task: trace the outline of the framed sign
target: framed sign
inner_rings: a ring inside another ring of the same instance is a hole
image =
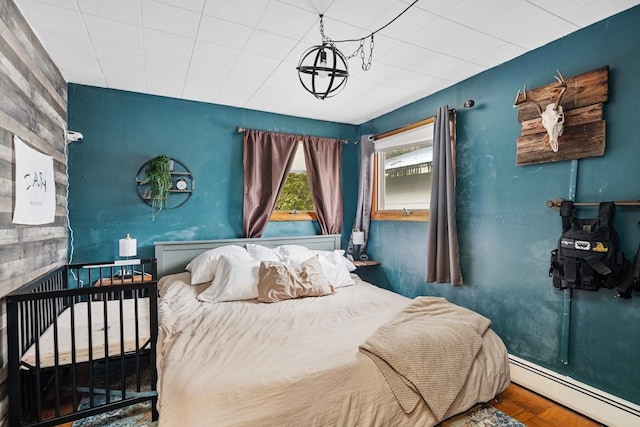
[[[18,224],[33,225],[46,224],[54,222],[56,205],[55,184],[53,165],[53,158],[35,150],[22,141],[19,137],[14,135],[15,163],[15,206],[13,218],[13,223]]]

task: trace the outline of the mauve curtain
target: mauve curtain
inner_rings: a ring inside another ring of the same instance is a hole
[[[304,141],[304,151],[310,187],[318,221],[322,234],[341,234],[343,218],[343,207],[341,177],[342,141],[328,138],[305,136]]]
[[[354,260],[359,260],[361,255],[366,252],[366,245],[367,245],[371,211],[372,197],[373,173],[373,156],[374,150],[373,135],[363,135],[360,139],[359,187],[355,218],[353,228],[357,228],[364,232],[364,245],[354,245],[352,232],[351,234],[346,253],[351,256]]]
[[[244,169],[244,195],[243,218],[243,232],[245,237],[260,237],[267,225],[292,164],[300,137],[295,135],[253,130],[247,130],[244,134],[244,153],[243,157]]]
[[[455,128],[455,112],[449,112],[448,106],[439,107],[434,124],[432,186],[430,206],[430,218],[428,230],[426,281],[433,283],[450,283],[454,286],[462,286],[463,282],[460,266],[459,250],[456,220],[455,159],[455,138],[452,138],[452,132]]]

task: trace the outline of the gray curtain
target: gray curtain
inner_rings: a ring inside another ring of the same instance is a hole
[[[439,108],[434,125],[432,187],[430,207],[430,218],[428,230],[426,281],[433,283],[450,283],[454,286],[462,286],[463,280],[460,264],[456,219],[455,158],[455,111],[450,112],[447,105]]]
[[[322,234],[340,234],[342,230],[343,216],[343,204],[341,178],[342,145],[344,141],[334,139],[309,136],[304,136],[303,140],[305,159],[310,187],[318,221]]]
[[[243,156],[244,172],[243,232],[245,237],[260,237],[267,225],[294,159],[300,136],[294,135],[254,130],[247,130],[244,134],[244,150]]]
[[[368,240],[371,210],[373,177],[373,156],[374,150],[373,135],[363,135],[360,139],[359,187],[356,213],[353,228],[358,228],[364,232],[364,245],[353,245],[353,234],[350,235],[349,243],[347,249],[347,255],[352,257],[355,260],[359,260],[361,254],[365,253]]]

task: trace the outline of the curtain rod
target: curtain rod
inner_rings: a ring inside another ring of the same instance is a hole
[[[334,139],[343,141],[343,143],[348,144],[348,140],[346,139],[342,139],[326,137],[322,136],[304,135],[299,135],[302,136],[309,136],[313,137],[320,138]],[[236,132],[243,132],[249,130],[256,130],[254,129],[248,129],[241,126],[237,126],[236,128]],[[269,131],[268,132],[278,133],[282,133],[284,132]],[[285,133],[291,135],[295,135],[297,136],[298,134]]]
[[[435,120],[435,116],[408,124],[404,126],[388,131],[379,134],[373,135],[373,140],[379,139],[387,137],[419,127],[430,123]],[[448,109],[451,112],[455,112],[459,109],[464,108],[471,108],[475,105],[475,101],[472,99],[468,99],[461,107],[453,108]]]
[[[559,210],[564,199],[559,198],[552,200],[548,200],[545,204],[547,208],[553,208]],[[613,201],[613,204],[619,206],[623,206],[640,207],[640,200],[636,201]],[[599,206],[601,202],[573,202],[574,206]]]

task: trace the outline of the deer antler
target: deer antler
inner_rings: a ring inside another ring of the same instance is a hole
[[[565,80],[561,72],[557,69],[558,76],[555,76],[556,80],[560,83],[560,92],[556,98],[555,102],[553,103],[555,104],[553,109],[558,111],[558,108],[563,97],[567,89],[567,85]]]
[[[518,99],[520,98],[520,92],[519,90],[517,94],[514,103],[514,108],[521,104],[530,103],[534,104],[539,114],[542,114],[542,109],[538,102],[528,99],[526,88],[526,84],[525,82],[523,89],[523,98],[522,100]]]

